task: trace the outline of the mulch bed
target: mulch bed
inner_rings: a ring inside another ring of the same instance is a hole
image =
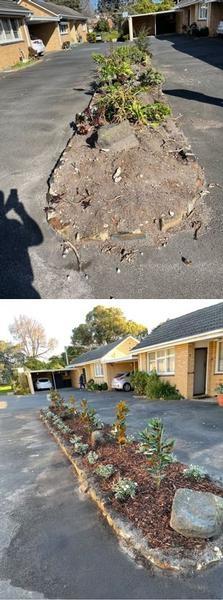
[[[148,471],[149,461],[143,454],[137,453],[137,442],[132,442],[124,446],[120,446],[108,438],[106,444],[97,448],[96,451],[99,456],[98,462],[91,466],[85,456],[82,460],[83,466],[86,471],[94,476],[97,483],[112,507],[142,531],[150,546],[154,548],[166,549],[177,548],[178,552],[182,551],[184,555],[189,555],[191,550],[202,550],[206,544],[205,540],[183,537],[172,529],[169,524],[173,499],[175,493],[178,488],[186,487],[197,491],[210,492],[223,497],[223,489],[206,476],[200,480],[193,480],[182,475],[186,465],[176,461],[165,469],[165,477],[162,481],[158,490],[153,479]],[[120,475],[138,483],[138,492],[135,498],[122,502],[116,500],[111,488]],[[66,419],[66,423],[75,434],[82,436],[82,441],[89,444],[89,450],[92,449],[88,426],[82,422],[80,417],[73,419]],[[108,480],[103,479],[94,473],[97,464],[113,464],[118,471]],[[64,440],[68,442],[72,434],[61,434]],[[109,433],[111,427],[107,425],[102,434]]]

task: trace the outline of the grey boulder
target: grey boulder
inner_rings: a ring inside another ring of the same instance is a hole
[[[114,152],[118,152],[131,149],[139,146],[139,142],[128,120],[125,120],[118,124],[105,125],[101,127],[98,132],[98,137],[97,144],[101,149],[105,150],[109,150]]]
[[[208,492],[195,491],[187,488],[179,488],[176,492],[173,500],[170,525],[173,529],[185,537],[206,538],[219,537],[223,531],[223,498]]]
[[[93,431],[91,435],[91,443],[94,449],[96,447],[104,444],[105,443],[105,439],[103,434],[101,431],[97,430],[95,431]]]

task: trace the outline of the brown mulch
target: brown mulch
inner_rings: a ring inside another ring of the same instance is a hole
[[[205,547],[207,541],[194,538],[185,538],[173,530],[169,525],[172,505],[175,492],[178,488],[187,487],[194,490],[213,493],[223,497],[223,489],[206,476],[200,480],[193,480],[182,475],[186,465],[176,461],[165,469],[165,478],[161,481],[160,488],[156,487],[154,480],[148,470],[149,462],[145,455],[137,453],[137,443],[133,442],[124,446],[120,446],[107,438],[106,444],[96,449],[99,459],[93,466],[89,464],[87,458],[83,456],[83,464],[88,472],[94,474],[95,469],[98,464],[113,464],[117,471],[108,481],[95,475],[97,483],[114,509],[121,514],[142,531],[150,546],[161,549],[176,548],[179,552],[188,553],[192,550],[198,550]],[[137,482],[138,486],[138,491],[135,498],[122,502],[116,500],[112,491],[112,487],[119,475]],[[81,435],[83,443],[88,443],[91,450],[90,435],[88,427],[78,418],[64,421],[76,435]],[[71,434],[62,436],[68,441]],[[109,433],[110,427],[106,426],[106,433]]]

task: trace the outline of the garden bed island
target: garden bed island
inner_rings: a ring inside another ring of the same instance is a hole
[[[179,462],[173,454],[174,441],[166,439],[162,422],[158,419],[152,419],[139,435],[140,441],[129,438],[126,433],[126,419],[128,408],[125,402],[120,402],[116,408],[116,419],[113,426],[104,425],[93,409],[88,407],[87,401],[83,401],[78,409],[73,397],[66,405],[57,393],[52,392],[50,408],[41,412],[41,417],[72,464],[80,482],[80,489],[91,497],[125,546],[130,549],[136,557],[160,567],[180,571],[189,572],[200,569],[223,558],[223,488],[195,465],[187,466]],[[191,528],[191,533],[181,534],[174,525],[180,514],[187,527]],[[194,495],[188,506],[177,505],[179,493]],[[211,508],[206,516],[199,513],[199,501],[201,508],[203,500],[208,506],[211,501]],[[193,513],[193,508],[198,502],[198,513]]]
[[[198,225],[208,223],[208,214],[202,202],[202,195],[205,185],[204,174],[184,136],[176,124],[162,92],[163,76],[152,67],[150,54],[148,49],[133,45],[123,46],[104,55],[95,54],[94,58],[98,66],[98,77],[93,87],[91,101],[84,112],[76,116],[75,133],[51,175],[46,212],[49,225],[67,242],[66,253],[74,247],[78,250],[76,257],[81,251],[85,261],[94,241],[99,252],[117,254],[121,261],[134,261],[134,255],[141,251],[145,245],[162,247],[166,245],[170,236],[179,229],[192,228],[194,236]],[[81,271],[81,254],[79,265]]]

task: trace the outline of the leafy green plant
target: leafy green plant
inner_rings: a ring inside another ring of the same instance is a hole
[[[77,405],[77,401],[75,397],[73,396],[75,395],[70,395],[70,396],[68,400],[68,409],[71,409],[71,413],[72,412],[75,414],[79,413],[78,412]]]
[[[114,493],[116,499],[121,501],[125,501],[129,498],[135,498],[136,493],[138,488],[138,484],[130,479],[124,478],[119,478],[119,480],[114,484],[112,489]]]
[[[165,469],[169,464],[173,462],[173,457],[172,453],[175,441],[167,439],[164,435],[164,426],[160,418],[154,418],[149,420],[147,426],[140,434],[141,441],[140,450],[146,455],[149,460],[149,465],[148,469],[155,481],[158,489],[165,474]]]
[[[144,113],[147,120],[147,121],[152,123],[158,125],[169,116],[171,115],[171,110],[169,106],[163,103],[159,102],[155,102],[152,104],[148,104],[148,105],[144,107]]]
[[[95,54],[92,55],[94,60],[99,64],[99,84],[109,83],[113,81],[118,81],[122,83],[127,80],[133,78],[134,73],[130,65],[129,61],[125,60],[114,53],[113,53],[108,56]]]
[[[114,466],[111,464],[107,464],[105,465],[100,465],[95,469],[95,473],[99,476],[105,479],[108,479],[114,474],[115,470]]]
[[[147,372],[143,371],[135,371],[131,376],[131,383],[137,395],[145,395],[146,391],[146,386],[148,381],[149,375]]]
[[[103,33],[102,34],[102,40],[106,42],[111,42],[117,40],[119,34],[117,30],[111,30],[111,31]]]
[[[82,438],[82,436],[78,436],[74,434],[69,440],[69,442],[73,445],[74,445],[81,442]]]
[[[140,31],[138,33],[137,39],[135,40],[135,44],[138,49],[142,52],[147,53],[145,54],[149,53],[149,49],[150,43],[148,36],[150,32],[149,32],[148,28],[144,27],[141,27]]]
[[[203,468],[197,465],[190,464],[183,472],[183,475],[186,477],[196,480],[198,480],[203,479],[206,475],[206,473]]]
[[[139,80],[142,85],[146,87],[149,86],[156,86],[161,84],[164,83],[165,79],[163,75],[158,71],[154,69],[150,68],[145,71],[142,72],[139,77]]]
[[[218,394],[223,394],[223,384],[219,384],[216,388],[215,390],[217,393]]]
[[[61,408],[63,405],[63,398],[62,398],[60,393],[56,390],[52,389],[49,394],[50,398],[50,404],[53,406],[57,408]]]
[[[126,402],[124,401],[120,401],[116,406],[116,420],[114,424],[114,429],[116,433],[116,438],[117,442],[121,445],[125,444],[127,440],[126,437],[126,418],[129,411],[129,409]]]
[[[158,375],[155,370],[149,374],[147,382],[145,391],[147,396],[150,400],[161,399],[167,399],[165,400],[171,399],[173,400],[182,398],[175,385],[171,385],[168,381],[162,381]]]
[[[45,417],[46,415],[47,419],[52,419],[54,417],[54,413],[52,411],[48,410],[45,412]]]
[[[96,33],[94,32],[88,32],[87,35],[87,41],[90,43],[96,43]]]
[[[89,445],[88,444],[80,443],[76,443],[74,446],[74,451],[78,454],[83,455],[87,454],[89,447]]]
[[[93,451],[90,451],[87,456],[87,461],[88,459],[89,464],[95,464],[97,461],[99,457],[97,453]]]
[[[103,18],[100,18],[97,22],[94,28],[94,31],[99,32],[109,32],[110,30],[109,24],[107,19]]]

